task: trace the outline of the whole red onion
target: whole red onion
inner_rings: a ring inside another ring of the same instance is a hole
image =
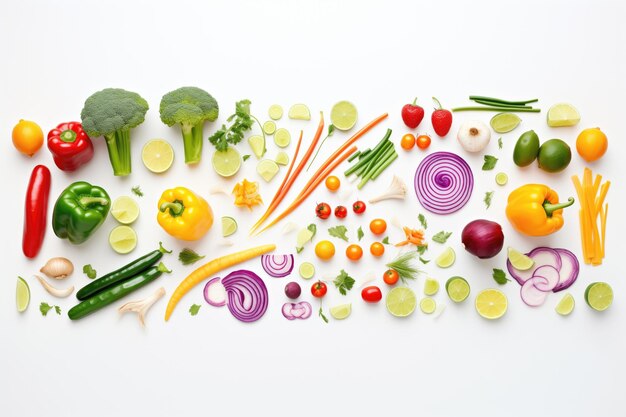
[[[462,242],[468,252],[482,259],[494,257],[501,251],[504,241],[504,237],[501,226],[497,223],[492,221],[482,219],[478,219],[471,222],[466,225],[462,232]]]

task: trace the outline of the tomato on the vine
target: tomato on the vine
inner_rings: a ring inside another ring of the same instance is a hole
[[[362,201],[356,201],[353,205],[353,211],[357,214],[362,214],[366,209],[366,204]]]
[[[312,295],[317,298],[322,298],[327,292],[327,286],[324,282],[320,281],[318,281],[312,285],[311,290]]]
[[[342,206],[337,206],[334,212],[336,217],[341,218],[345,218],[347,215],[347,211],[346,207]]]
[[[384,273],[383,278],[384,282],[389,285],[393,285],[397,283],[399,279],[399,275],[397,271],[393,269],[389,269]]]
[[[322,219],[327,219],[331,214],[331,207],[326,203],[320,203],[316,206],[315,213],[316,211],[316,216]]]
[[[376,286],[368,286],[364,288],[363,288],[361,292],[362,299],[366,302],[370,303],[374,303],[379,302],[382,298],[382,293],[380,288]]]

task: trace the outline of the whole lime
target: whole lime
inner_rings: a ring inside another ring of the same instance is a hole
[[[538,159],[538,167],[547,172],[554,173],[564,170],[569,164],[571,160],[571,149],[562,139],[550,139],[540,146],[537,159]]]

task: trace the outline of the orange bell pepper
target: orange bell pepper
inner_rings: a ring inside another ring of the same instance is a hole
[[[509,195],[506,210],[507,217],[514,228],[520,233],[531,236],[544,236],[555,232],[562,228],[564,221],[562,214],[563,208],[570,206],[574,203],[574,199],[570,197],[567,202],[559,203],[559,199],[558,194],[547,186],[542,184],[527,184],[516,189]]]
[[[178,187],[164,191],[158,203],[159,211],[157,215],[157,221],[167,233],[176,238],[189,241],[198,240],[206,234],[213,224],[213,212],[206,200],[184,187]]]

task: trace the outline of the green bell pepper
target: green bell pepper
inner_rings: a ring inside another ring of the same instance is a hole
[[[110,198],[106,191],[100,187],[92,185],[83,181],[79,181],[71,184],[61,193],[54,206],[52,222],[53,229],[56,236],[62,239],[67,239],[74,244],[80,244],[84,242],[102,225],[108,214],[110,207]]]

